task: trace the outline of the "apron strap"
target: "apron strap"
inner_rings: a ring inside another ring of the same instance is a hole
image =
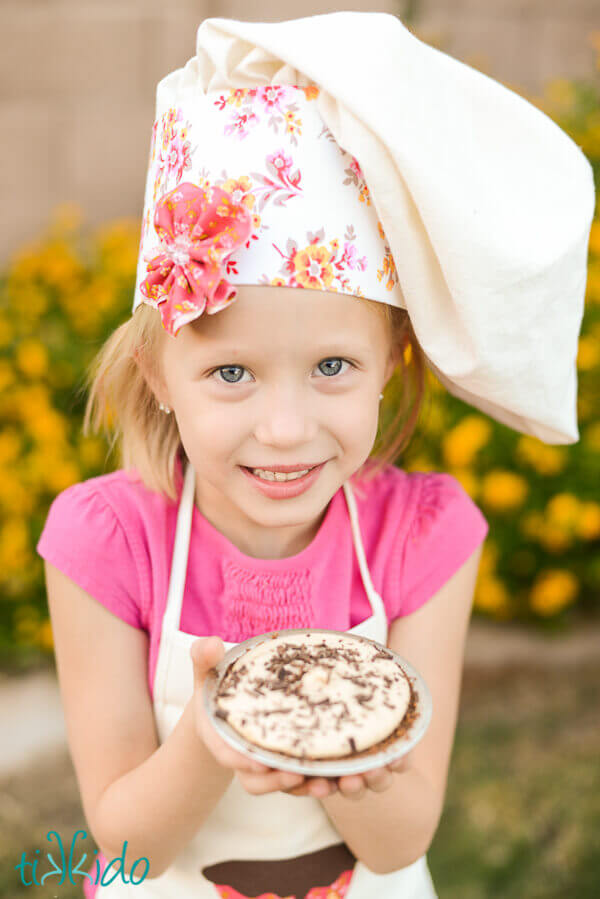
[[[175,539],[166,608],[162,626],[163,630],[176,631],[180,630],[181,611],[188,560],[195,487],[195,474],[192,464],[188,461],[185,473],[181,498],[179,503]],[[388,620],[383,602],[373,585],[367,563],[361,535],[357,507],[350,481],[345,481],[342,485],[348,506],[355,550],[364,587],[373,609],[373,614],[383,615]]]
[[[185,474],[181,497],[179,504],[175,538],[166,608],[162,626],[163,630],[180,631],[180,622],[185,581],[188,561],[195,488],[195,474],[192,464],[188,460]]]
[[[381,598],[375,589],[370,576],[361,535],[357,507],[353,491],[349,479],[342,484],[349,509],[351,526],[353,535],[355,549],[357,556],[360,570],[364,587],[373,608],[373,614],[383,616],[387,622],[387,614],[383,602]]]

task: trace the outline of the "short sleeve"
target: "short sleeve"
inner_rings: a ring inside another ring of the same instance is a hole
[[[146,625],[132,535],[127,533],[114,509],[88,481],[71,486],[57,495],[50,507],[43,530],[36,547],[38,554],[59,569],[114,614],[133,627],[144,630]]]
[[[457,479],[446,473],[431,472],[425,473],[417,472],[412,474],[412,500],[401,552],[393,553],[388,566],[387,588],[395,599],[397,607],[395,617],[405,616],[415,611],[428,601],[464,563],[485,539],[490,528],[483,514]]]

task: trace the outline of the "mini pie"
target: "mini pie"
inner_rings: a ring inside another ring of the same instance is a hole
[[[415,717],[416,695],[409,678],[391,653],[381,649],[370,640],[332,633],[307,633],[286,636],[273,635],[253,646],[230,664],[215,693],[215,713],[250,743],[265,749],[301,759],[342,759],[379,751],[408,729]]]

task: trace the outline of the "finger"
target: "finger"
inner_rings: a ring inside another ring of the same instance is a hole
[[[366,772],[363,775],[368,788],[375,792],[383,792],[391,786],[393,781],[393,774],[385,767]]]
[[[299,796],[309,795],[321,799],[338,791],[338,787],[335,780],[328,778],[310,778],[298,787],[284,790],[283,791],[292,795]]]
[[[304,780],[304,776],[289,772],[285,772],[277,770],[271,770],[270,773],[264,774],[251,773],[239,771],[236,772],[239,779],[245,789],[253,795],[257,795],[278,790],[283,790],[301,786]]]
[[[192,661],[194,678],[194,688],[196,689],[202,685],[208,672],[218,663],[225,654],[224,645],[221,639],[215,635],[210,637],[200,638],[192,643],[190,650],[190,657]]]
[[[390,770],[394,772],[400,772],[408,770],[410,764],[407,756],[404,756],[390,763],[386,767]]]
[[[348,798],[359,798],[365,793],[366,787],[361,775],[350,775],[339,778],[338,785],[341,794]]]

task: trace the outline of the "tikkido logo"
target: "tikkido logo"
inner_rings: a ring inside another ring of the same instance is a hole
[[[88,878],[91,884],[95,885],[99,883],[104,886],[111,884],[120,875],[123,883],[135,885],[142,883],[149,871],[149,860],[145,857],[138,858],[133,865],[130,872],[130,880],[128,880],[124,870],[126,852],[128,841],[124,841],[123,848],[121,855],[108,861],[106,867],[100,876],[100,860],[96,858],[96,874],[93,880],[91,873],[81,870],[87,857],[85,852],[74,867],[73,862],[74,847],[78,837],[82,833],[82,839],[87,838],[87,831],[78,829],[74,834],[71,843],[68,859],[66,857],[61,836],[55,831],[48,831],[46,837],[50,843],[55,838],[60,851],[60,865],[49,852],[45,855],[53,867],[45,873],[38,880],[38,865],[41,859],[36,857],[33,861],[27,861],[25,850],[22,854],[21,861],[14,868],[20,871],[21,883],[26,886],[34,885],[43,885],[47,878],[58,876],[61,878],[55,885],[63,885],[67,874],[71,883],[75,885],[74,875]],[[145,869],[141,877],[135,879],[136,868],[140,862],[145,862]],[[109,870],[115,862],[120,864],[109,878]],[[32,881],[26,879],[27,869],[31,869]],[[36,849],[34,855],[40,853],[41,849]],[[98,849],[93,853],[97,855]]]

